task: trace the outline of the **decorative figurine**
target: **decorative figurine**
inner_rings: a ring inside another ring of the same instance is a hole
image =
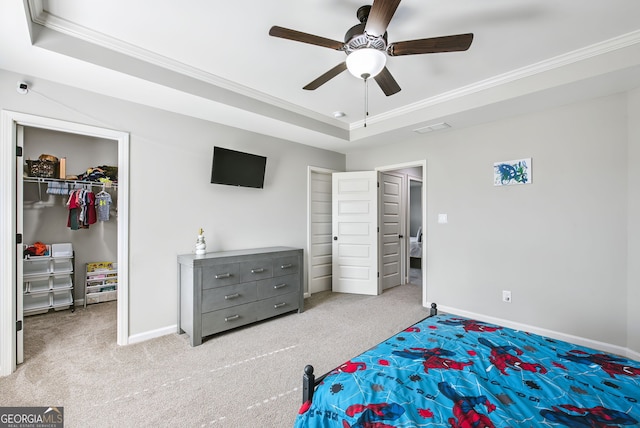
[[[198,255],[204,255],[206,252],[206,244],[202,228],[200,228],[195,247],[195,254]]]

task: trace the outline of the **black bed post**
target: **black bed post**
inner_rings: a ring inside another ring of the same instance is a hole
[[[314,369],[312,365],[308,365],[304,367],[303,384],[303,398],[302,402],[304,403],[313,401],[312,400],[315,386],[315,382]]]
[[[432,302],[430,312],[430,316],[432,316],[437,315],[438,311],[437,310],[437,304]]]

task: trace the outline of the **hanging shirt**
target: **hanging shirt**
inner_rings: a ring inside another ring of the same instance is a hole
[[[85,224],[87,228],[92,224],[96,223],[97,219],[96,212],[95,198],[95,194],[91,191],[87,191],[85,195],[86,207]]]
[[[67,225],[71,230],[79,230],[79,221],[80,205],[78,199],[78,190],[73,190],[70,194],[67,204],[69,210],[69,214],[68,218]]]
[[[98,221],[108,221],[110,214],[110,206],[112,203],[112,199],[110,193],[104,192],[99,192],[96,196],[96,201],[95,201],[97,216]]]

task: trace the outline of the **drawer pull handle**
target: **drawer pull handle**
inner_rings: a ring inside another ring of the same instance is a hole
[[[223,274],[219,274],[215,275],[215,279],[229,278],[232,275],[229,273],[225,273]]]
[[[263,268],[256,268],[251,270],[251,273],[261,273],[265,271],[265,269]]]
[[[291,263],[287,264],[281,265],[281,269],[288,269],[292,267],[293,265]]]
[[[239,297],[240,295],[239,293],[235,293],[230,295],[225,295],[225,300],[233,299]]]
[[[236,314],[237,315],[228,316],[230,317],[225,317],[225,322],[227,322],[235,320],[239,318],[240,316]]]
[[[278,284],[273,286],[274,290],[275,288],[276,290],[287,286],[287,284],[285,283],[281,283],[283,284]]]
[[[286,303],[284,302],[280,303],[274,305],[274,309],[277,309],[286,305]]]

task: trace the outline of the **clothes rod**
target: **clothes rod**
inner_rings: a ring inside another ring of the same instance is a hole
[[[59,179],[39,177],[24,177],[24,182],[39,183],[50,183],[54,182],[61,183],[65,183],[73,185],[87,185],[100,187],[108,189],[117,189],[117,182],[101,182],[82,180]]]

